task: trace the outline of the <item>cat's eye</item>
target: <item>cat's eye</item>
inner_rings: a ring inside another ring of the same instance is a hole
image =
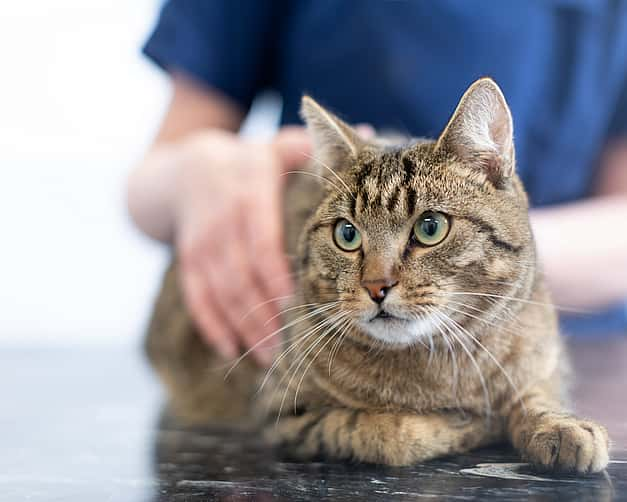
[[[347,251],[355,251],[360,248],[362,241],[361,234],[352,223],[345,219],[341,219],[336,223],[334,231],[334,240],[336,245],[341,249]]]
[[[448,217],[441,212],[427,211],[420,215],[413,227],[414,235],[418,242],[425,246],[433,246],[443,241],[448,234],[450,225]]]

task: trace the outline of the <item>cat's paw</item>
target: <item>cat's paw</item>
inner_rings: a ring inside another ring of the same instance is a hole
[[[523,458],[541,470],[551,470],[563,472],[574,472],[583,474],[600,472],[606,467],[609,461],[609,441],[607,432],[605,428],[591,421],[579,419],[572,416],[555,414],[542,417],[530,435],[526,444],[522,450]]]

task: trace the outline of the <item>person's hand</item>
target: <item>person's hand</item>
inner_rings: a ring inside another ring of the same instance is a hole
[[[291,282],[283,249],[281,203],[282,173],[306,162],[310,149],[308,138],[303,128],[286,128],[279,133],[273,142],[264,144],[248,142],[230,133],[219,131],[199,133],[187,139],[183,145],[177,173],[174,205],[175,223],[175,243],[178,255],[180,279],[185,302],[203,337],[225,358],[232,359],[243,349],[255,347],[251,352],[257,361],[265,365],[270,363],[281,336],[263,339],[279,329],[279,300],[290,296]]]

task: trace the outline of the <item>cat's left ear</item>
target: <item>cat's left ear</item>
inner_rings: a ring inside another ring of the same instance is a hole
[[[356,158],[363,147],[364,143],[353,128],[324,108],[309,96],[303,96],[301,107],[301,115],[306,123],[308,131],[313,141],[313,152],[315,159],[333,168],[339,168],[346,164],[352,159]]]
[[[497,84],[491,78],[482,78],[471,85],[461,99],[454,113],[437,142],[436,147],[452,153],[470,167],[475,167],[485,174],[486,178],[496,186],[500,186],[513,175],[515,168],[515,160],[512,116],[503,94]]]

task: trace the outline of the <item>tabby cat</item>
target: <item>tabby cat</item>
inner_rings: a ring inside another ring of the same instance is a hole
[[[396,145],[385,139],[362,140],[355,130],[306,96],[301,109],[314,145],[315,161],[289,183],[284,201],[286,248],[296,278],[297,294],[283,315],[284,329],[273,338],[282,340],[284,350],[269,371],[259,369],[245,357],[224,379],[226,365],[201,340],[181,301],[174,262],[167,272],[146,340],[149,356],[167,386],[174,414],[193,422],[235,421],[255,418],[270,441],[286,448],[290,455],[304,460],[319,457],[395,465],[412,464],[508,439],[525,460],[542,469],[585,473],[602,471],[608,463],[609,440],[605,428],[591,421],[578,418],[566,411],[564,394],[567,364],[551,301],[536,263],[536,254],[528,217],[528,200],[515,170],[512,118],[504,97],[495,82],[484,77],[469,88],[437,141],[421,139]]]

